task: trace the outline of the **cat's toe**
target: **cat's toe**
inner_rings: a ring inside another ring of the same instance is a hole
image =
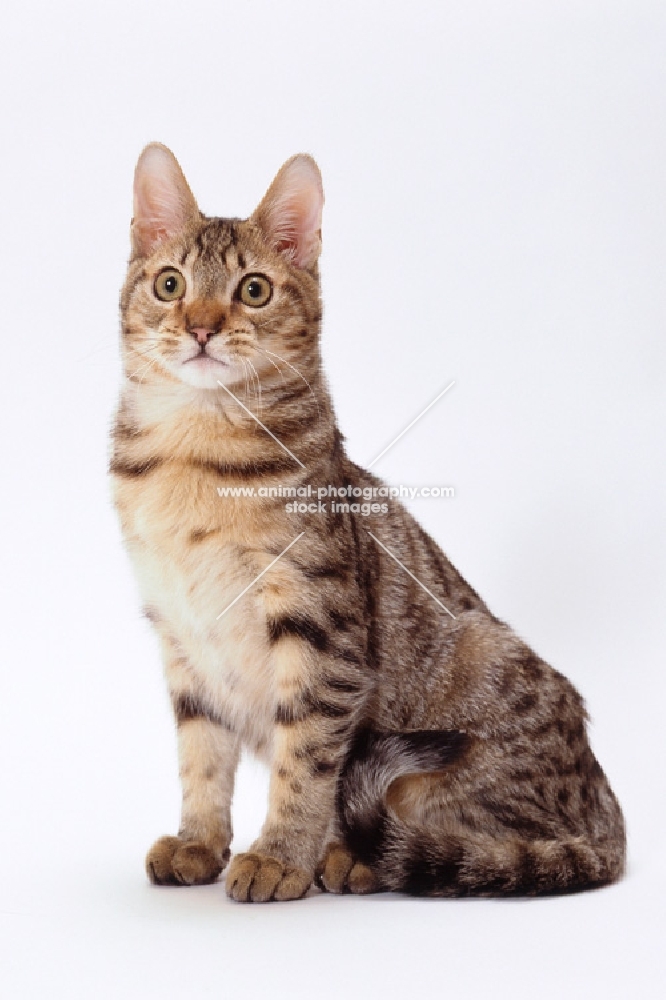
[[[178,837],[167,836],[159,839],[149,851],[146,860],[146,868],[149,879],[153,884],[164,885],[193,885],[208,884],[215,881],[221,872],[229,856],[228,848],[221,857],[204,844],[197,841],[185,841]]]
[[[347,878],[347,886],[350,892],[354,894],[367,894],[377,892],[379,889],[378,881],[375,875],[369,867],[361,862],[356,862],[352,867]]]
[[[171,862],[179,843],[179,838],[166,836],[156,841],[149,851],[146,858],[146,870],[151,883],[161,885],[175,885],[179,884],[172,869]]]
[[[282,901],[301,898],[307,892],[312,880],[310,873],[296,867],[284,863],[274,858],[256,853],[244,853],[233,858],[229,867],[226,878],[226,891],[231,898],[240,902],[266,902],[270,900]]]
[[[353,855],[343,844],[333,843],[328,847],[316,873],[317,884],[325,891],[338,894],[347,892],[355,894],[364,894],[378,891],[379,885],[376,876],[368,866],[356,860]]]
[[[347,878],[354,864],[353,855],[342,845],[335,843],[329,846],[317,870],[316,878],[319,886],[325,891],[338,894],[343,893],[347,885]]]

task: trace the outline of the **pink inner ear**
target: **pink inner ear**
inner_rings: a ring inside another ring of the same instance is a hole
[[[273,246],[287,257],[298,267],[306,267],[314,263],[320,248],[321,219],[324,199],[319,171],[311,157],[296,156],[283,167],[273,184],[257,214],[266,236]]]
[[[173,236],[184,228],[189,218],[197,212],[196,204],[178,164],[169,150],[158,144],[151,144],[142,153],[136,168],[134,182],[134,210],[133,227],[140,251],[148,252],[158,243]]]

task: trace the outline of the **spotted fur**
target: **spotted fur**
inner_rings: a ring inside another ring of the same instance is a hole
[[[401,890],[425,895],[530,894],[580,889],[617,880],[624,866],[624,826],[619,806],[587,742],[584,705],[575,689],[492,614],[428,535],[396,501],[385,515],[288,513],[284,499],[219,496],[218,486],[382,485],[347,458],[323,373],[319,346],[321,307],[317,265],[323,197],[318,168],[306,155],[287,161],[250,219],[210,218],[200,212],[176,160],[164,146],[146,148],[137,164],[131,258],[121,300],[124,377],[113,435],[111,467],[115,501],[148,616],[159,637],[177,727],[183,804],[179,836],[160,839],[147,855],[147,871],[155,883],[190,884],[214,881],[229,858],[234,774],[242,745],[267,762],[271,770],[268,817],[250,852],[231,859],[226,890],[237,900],[289,899],[304,895],[314,879],[331,891]],[[187,290],[171,302],[157,298],[155,279],[165,268],[176,268]],[[243,282],[255,273],[271,283],[271,298],[259,307],[243,301]],[[375,543],[374,534],[438,599],[434,601]]]

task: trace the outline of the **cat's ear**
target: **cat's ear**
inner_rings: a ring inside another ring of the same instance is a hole
[[[324,197],[320,172],[313,158],[305,154],[298,154],[286,162],[281,168],[259,206],[250,219],[259,226],[266,241],[285,256],[299,268],[310,268],[318,258],[321,247],[321,222]]]
[[[142,152],[137,163],[134,178],[134,213],[132,223],[132,237],[134,249],[139,255],[147,255],[159,243],[176,235],[191,222],[200,218],[200,212],[177,160],[168,148],[158,143],[150,143]]]

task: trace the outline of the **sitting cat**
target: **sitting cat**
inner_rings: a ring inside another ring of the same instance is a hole
[[[321,366],[319,342],[321,310],[318,268],[323,193],[318,168],[310,157],[298,154],[282,167],[255,213],[247,220],[206,217],[200,212],[175,157],[161,144],[146,147],[136,165],[131,259],[121,299],[124,378],[113,435],[112,476],[116,505],[148,617],[158,634],[177,725],[183,800],[180,833],[159,839],[147,856],[148,877],[160,885],[213,882],[230,858],[233,777],[243,745],[270,765],[269,814],[251,851],[232,858],[226,876],[227,893],[239,902],[301,898],[314,881],[331,892],[392,890],[439,896],[537,894],[576,890],[612,882],[624,871],[625,839],[621,810],[587,742],[583,702],[575,689],[494,616],[410,514],[396,501],[380,516],[361,517],[352,506],[287,512],[283,491],[314,483],[377,488],[381,483],[346,456]],[[255,497],[231,494],[238,485],[255,489]]]

